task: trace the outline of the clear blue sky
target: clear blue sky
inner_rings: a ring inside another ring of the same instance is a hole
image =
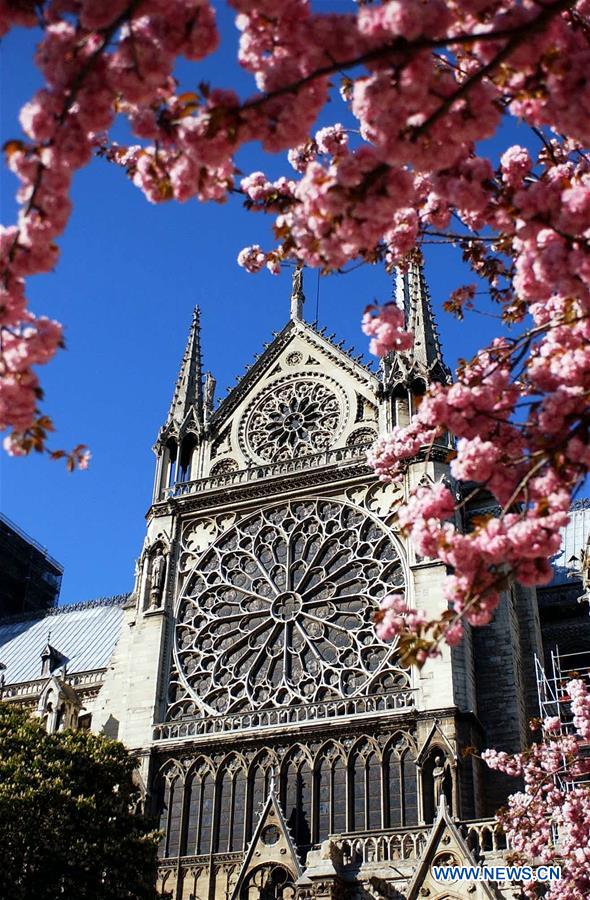
[[[235,262],[240,248],[253,242],[271,246],[270,220],[243,210],[238,199],[223,205],[150,205],[121,171],[98,159],[76,177],[73,194],[75,212],[60,243],[61,257],[55,272],[29,280],[32,311],[64,322],[67,349],[40,372],[46,396],[44,407],[53,417],[58,430],[50,444],[68,448],[81,441],[89,445],[94,458],[88,471],[67,475],[62,464],[40,457],[12,460],[1,454],[1,509],[65,566],[61,602],[68,603],[126,591],[132,587],[134,561],[141,550],[155,464],[151,447],[166,416],[194,305],[202,307],[204,366],[215,374],[221,397],[275,329],[281,328],[288,316],[291,274],[248,276]],[[389,298],[392,280],[379,267],[364,267],[350,274],[320,279],[319,320],[360,351],[367,347],[358,323],[366,303]],[[451,289],[474,278],[463,269],[456,251],[427,246],[426,269],[449,365],[473,352],[491,337],[495,322],[477,315],[460,324],[440,310]],[[2,141],[19,136],[18,110],[40,84],[30,58],[39,34],[18,30],[1,43],[2,96],[0,125]],[[234,61],[237,38],[230,10],[220,7],[222,48],[206,67],[185,65],[177,72],[186,89],[204,79],[249,93],[253,83]],[[239,158],[244,172],[261,168],[273,175],[291,171],[285,157],[266,158],[258,148],[251,148]],[[8,225],[15,219],[15,178],[3,168],[0,183],[3,222]],[[307,319],[315,319],[317,273],[306,272]],[[343,119],[343,109],[331,103],[320,124]],[[322,2],[322,10],[335,9],[337,4]]]

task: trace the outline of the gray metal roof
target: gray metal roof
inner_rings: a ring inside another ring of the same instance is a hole
[[[110,600],[60,607],[41,617],[30,617],[0,621],[0,662],[6,666],[5,677],[6,684],[13,684],[41,678],[41,654],[49,639],[52,646],[68,659],[67,668],[68,673],[83,672],[105,668],[108,664],[118,638],[122,622],[123,604],[128,594]]]

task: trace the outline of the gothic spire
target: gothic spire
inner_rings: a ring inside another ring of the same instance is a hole
[[[290,319],[296,321],[301,321],[303,318],[303,305],[305,301],[305,297],[303,291],[303,271],[302,266],[298,265],[295,269],[293,275],[290,314]]]
[[[202,366],[200,336],[200,311],[197,305],[193,313],[192,321],[186,346],[180,368],[168,417],[167,424],[173,423],[180,427],[191,407],[196,406],[197,418],[202,420],[203,401]]]
[[[400,358],[401,354],[393,354],[397,358],[390,360],[390,382],[400,380],[402,374],[405,381],[420,377],[427,384],[433,381],[448,383],[451,377],[450,372],[445,363],[432,308],[430,295],[424,272],[423,258],[420,252],[416,251],[408,263],[405,271],[396,270],[395,293],[395,301],[405,314],[406,327],[415,334],[413,348]]]

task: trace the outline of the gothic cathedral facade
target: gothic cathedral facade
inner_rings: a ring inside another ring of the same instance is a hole
[[[527,721],[535,712],[534,654],[542,652],[535,593],[514,585],[493,624],[468,635],[464,643],[418,671],[400,667],[395,645],[378,640],[372,620],[380,599],[390,591],[402,591],[412,606],[433,615],[441,610],[444,566],[417,556],[395,526],[395,508],[416,484],[449,478],[447,443],[413,459],[402,485],[381,484],[366,464],[366,450],[380,432],[407,422],[427,384],[451,377],[444,363],[421,265],[417,261],[397,282],[396,292],[416,339],[413,352],[386,359],[377,375],[304,319],[301,274],[294,277],[290,319],[227,397],[215,406],[213,377],[202,374],[198,312],[194,317],[167,421],[156,441],[156,476],[144,547],[114,653],[94,704],[92,728],[116,735],[139,757],[146,798],[162,827],[160,890],[178,900],[309,900],[313,899],[499,897],[488,884],[457,884],[450,890],[432,881],[431,863],[501,857],[506,845],[490,817],[510,788],[463,750],[491,746],[516,751],[527,741]]]

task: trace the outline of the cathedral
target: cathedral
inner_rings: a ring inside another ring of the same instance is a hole
[[[538,712],[535,661],[544,658],[536,591],[513,584],[489,626],[468,631],[465,641],[419,670],[401,667],[395,645],[377,639],[372,621],[380,599],[393,590],[403,592],[409,604],[433,617],[441,612],[444,565],[417,555],[395,526],[395,509],[415,486],[449,478],[450,439],[413,459],[401,486],[380,483],[366,463],[366,451],[380,432],[408,423],[428,383],[449,381],[421,263],[416,260],[396,281],[396,297],[416,338],[412,351],[390,355],[376,374],[306,319],[301,272],[294,274],[289,319],[223,401],[215,403],[215,379],[202,371],[199,312],[195,311],[168,415],[156,441],[153,495],[132,594],[0,622],[0,660],[5,670],[4,698],[30,706],[50,729],[85,727],[121,740],[137,758],[146,808],[156,816],[161,830],[159,891],[175,900],[400,900],[517,897],[510,883],[457,882],[450,886],[434,881],[432,865],[495,863],[510,851],[492,816],[515,785],[482,765],[468,748],[522,749],[529,740],[528,720]],[[480,511],[468,508],[463,527]]]

